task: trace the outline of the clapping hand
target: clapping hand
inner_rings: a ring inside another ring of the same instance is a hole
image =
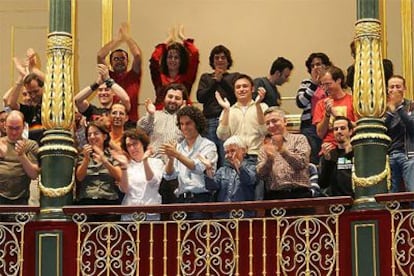
[[[256,105],[257,104],[260,104],[263,100],[265,96],[266,92],[265,88],[261,87],[259,87],[258,90],[258,94],[255,100]]]
[[[200,154],[199,153],[198,158],[202,164],[203,163],[205,167],[205,171],[206,175],[210,178],[213,178],[214,174],[213,167],[211,161]]]
[[[215,94],[216,99],[220,106],[224,109],[229,109],[230,107],[230,102],[226,99],[228,98],[224,98],[224,100],[218,91],[216,91]]]
[[[153,104],[151,99],[147,98],[145,101],[145,106],[147,113],[153,115],[155,113],[156,109],[155,105]]]

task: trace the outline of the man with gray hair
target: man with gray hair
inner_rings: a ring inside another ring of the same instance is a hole
[[[256,171],[255,164],[246,158],[246,146],[238,136],[232,136],[224,142],[225,161],[223,166],[219,168],[215,174],[213,174],[213,166],[206,159],[201,157],[200,159],[206,166],[206,175],[205,179],[206,187],[209,190],[217,192],[217,201],[224,202],[241,201],[254,200],[256,179]]]
[[[264,112],[265,122],[268,132],[261,150],[259,154],[259,158],[257,166],[257,174],[265,180],[265,199],[274,199],[297,198],[312,197],[312,192],[310,188],[309,167],[310,147],[305,136],[300,134],[292,134],[287,131],[287,123],[284,112],[277,107],[270,107]]]
[[[22,134],[24,129],[24,115],[19,111],[12,111],[7,115],[6,122],[6,136],[0,138],[0,204],[5,205],[24,205],[28,204],[29,194],[29,186],[32,179],[36,179],[39,173],[39,168],[37,159],[38,147],[37,141],[22,138]]]

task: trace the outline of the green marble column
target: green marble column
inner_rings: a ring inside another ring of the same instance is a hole
[[[353,90],[353,101],[354,109],[360,119],[358,120],[355,135],[352,139],[352,143],[354,151],[354,162],[353,183],[355,195],[354,209],[381,208],[376,202],[374,196],[379,193],[386,193],[389,188],[389,178],[390,173],[387,155],[387,150],[390,139],[385,133],[386,129],[381,119],[384,115],[386,110],[386,91],[382,61],[381,23],[378,19],[379,9],[379,5],[378,0],[357,0],[357,10],[358,19],[355,26],[355,38],[354,38],[356,49],[354,85]]]
[[[62,211],[62,206],[72,204],[72,193],[74,185],[74,168],[77,154],[72,136],[73,116],[73,96],[72,55],[71,12],[71,0],[50,0],[50,27],[48,36],[47,59],[45,86],[42,102],[42,124],[46,130],[41,141],[42,145],[39,152],[41,163],[41,176],[39,181],[39,185],[41,193],[40,204],[41,206],[40,219],[66,219]]]

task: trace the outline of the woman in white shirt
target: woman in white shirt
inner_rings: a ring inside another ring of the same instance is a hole
[[[158,191],[164,169],[164,163],[159,159],[150,157],[153,153],[151,148],[148,146],[150,141],[148,136],[140,129],[132,129],[124,132],[121,142],[121,146],[127,155],[127,156],[120,154],[113,154],[114,158],[120,162],[122,171],[122,175],[120,183],[121,190],[125,193],[125,196],[122,203],[124,205],[152,205],[161,204],[161,196]],[[159,220],[160,214],[147,214],[146,220]],[[123,215],[121,220],[132,220],[132,215]]]

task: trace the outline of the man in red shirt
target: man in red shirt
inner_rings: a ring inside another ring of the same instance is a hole
[[[141,64],[142,59],[141,56],[141,51],[137,43],[133,40],[128,31],[128,25],[124,22],[120,28],[117,37],[106,44],[98,51],[98,63],[102,64],[106,64],[105,58],[111,51],[110,58],[110,64],[112,68],[110,72],[110,77],[126,91],[130,99],[131,107],[128,115],[129,119],[128,126],[135,127],[136,123],[138,120],[138,111],[139,93],[142,73]],[[122,49],[114,49],[124,42],[126,43],[133,57],[133,62],[130,70],[127,70],[128,66],[128,53]]]

